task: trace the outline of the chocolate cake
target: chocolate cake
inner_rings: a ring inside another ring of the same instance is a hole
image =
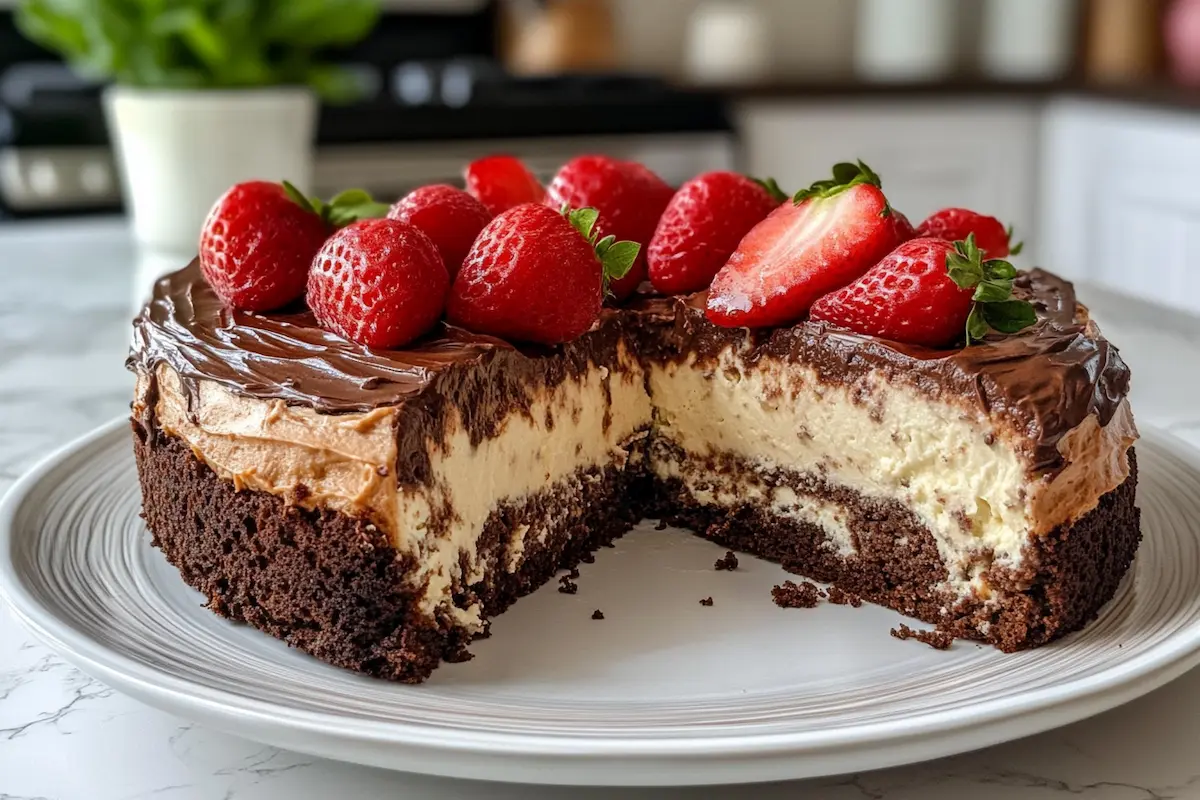
[[[591,331],[563,346],[518,346],[441,323],[413,346],[375,351],[325,332],[303,308],[263,315],[223,307],[194,264],[161,280],[135,325],[133,429],[146,519],[156,545],[220,615],[246,622],[332,664],[403,682],[422,682],[440,662],[466,659],[468,642],[487,633],[489,619],[649,516],[659,516],[731,549],[776,561],[791,571],[935,625],[949,635],[979,640],[1009,651],[1045,644],[1086,624],[1113,594],[1140,542],[1128,369],[1063,280],[1036,269],[1017,278],[1017,294],[1035,303],[1039,321],[1025,331],[949,351],[907,346],[806,321],[778,329],[720,328],[704,319],[704,297],[640,297],[622,309],[606,309]]]

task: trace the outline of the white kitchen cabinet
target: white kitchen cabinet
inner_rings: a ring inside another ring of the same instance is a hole
[[[1035,100],[1009,99],[966,101],[960,98],[908,100],[862,100],[854,102],[820,102],[784,98],[746,101],[738,106],[737,120],[743,139],[743,160],[746,171],[755,176],[774,176],[787,191],[829,176],[832,163],[861,158],[880,174],[889,200],[916,224],[933,211],[948,206],[966,206],[1014,224],[1029,248],[1018,263],[1031,265],[1038,254],[1037,170],[1042,104]]]
[[[1069,278],[1094,281],[1113,289],[1195,313],[1200,278],[1200,118],[1193,114],[1140,107],[1118,102],[1064,98],[1048,105],[1044,121],[1044,168],[1041,173],[1041,191],[1044,214],[1043,251],[1047,265]]]

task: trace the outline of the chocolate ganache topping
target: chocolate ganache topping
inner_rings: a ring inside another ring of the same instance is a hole
[[[1044,271],[1032,270],[1016,278],[1014,293],[1033,302],[1040,320],[1032,327],[1013,335],[994,335],[972,347],[937,351],[861,335],[807,321],[788,328],[754,331],[716,327],[703,318],[704,293],[682,298],[640,297],[624,310],[605,310],[605,322],[620,322],[638,341],[640,354],[647,360],[710,359],[732,344],[744,345],[743,359],[751,365],[763,356],[807,363],[827,382],[849,382],[875,370],[932,397],[957,397],[989,414],[1008,418],[1034,446],[1032,469],[1051,473],[1061,466],[1058,441],[1094,412],[1103,426],[1113,417],[1129,390],[1129,370],[1117,351],[1076,303],[1072,284]],[[518,349],[506,341],[443,324],[410,348],[393,351],[375,351],[322,330],[305,308],[264,315],[225,308],[193,264],[158,281],[152,299],[137,318],[129,367],[151,373],[164,362],[186,382],[210,379],[241,395],[309,406],[323,413],[346,413],[401,403],[428,389],[443,370]],[[537,359],[558,349],[520,347],[520,352]]]
[[[905,384],[930,397],[957,397],[987,414],[1009,419],[1032,445],[1031,468],[1037,472],[1055,472],[1064,463],[1057,447],[1062,437],[1095,413],[1101,425],[1108,425],[1128,393],[1130,373],[1117,348],[1104,338],[1077,301],[1072,284],[1042,269],[1020,273],[1014,282],[1014,296],[1032,302],[1039,318],[1035,325],[1013,335],[991,334],[981,343],[966,348],[930,349],[843,330],[809,320],[787,328],[756,330],[720,328],[704,319],[705,293],[679,298],[645,297],[634,302],[635,311],[673,328],[674,350],[680,354],[695,353],[698,361],[713,357],[735,342],[744,347],[743,359],[752,364],[762,356],[804,363],[814,368],[821,379],[833,383],[851,382],[877,369],[892,381]]]

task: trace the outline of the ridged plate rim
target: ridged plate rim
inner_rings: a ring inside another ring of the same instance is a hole
[[[673,735],[650,739],[471,731],[349,717],[332,713],[294,709],[197,684],[113,651],[96,638],[71,628],[27,589],[11,556],[18,531],[14,522],[23,503],[59,466],[130,434],[128,417],[119,417],[47,455],[16,482],[0,502],[0,594],[17,618],[40,640],[88,674],[157,707],[266,742],[324,756],[385,767],[452,776],[533,782],[608,785],[685,785],[808,777],[877,768],[953,754],[1062,726],[1127,702],[1167,683],[1200,663],[1200,624],[1194,623],[1118,666],[1059,685],[1031,690],[1016,699],[982,700],[976,705],[907,718],[823,730],[718,736]],[[1185,464],[1200,487],[1200,452],[1168,434],[1144,426],[1138,452],[1157,448]]]

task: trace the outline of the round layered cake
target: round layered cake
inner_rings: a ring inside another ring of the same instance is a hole
[[[1019,272],[1002,257],[1019,249],[999,221],[964,209],[944,209],[914,228],[883,196],[879,177],[863,163],[835,165],[832,176],[786,199],[774,183],[709,172],[673,191],[642,165],[589,155],[567,163],[545,191],[518,160],[495,156],[467,167],[468,192],[446,186],[420,188],[389,209],[354,191],[323,204],[287,186],[253,182],[232,188],[212,209],[195,263],[162,279],[135,323],[133,429],[145,516],[155,544],[220,615],[245,622],[329,663],[390,679],[419,683],[443,661],[462,660],[494,616],[649,516],[831,585],[834,597],[864,599],[936,625],[938,642],[967,637],[1010,651],[1045,644],[1088,623],[1113,595],[1140,541],[1128,368],[1063,280],[1041,270]],[[808,604],[817,587],[779,587],[777,601]]]

